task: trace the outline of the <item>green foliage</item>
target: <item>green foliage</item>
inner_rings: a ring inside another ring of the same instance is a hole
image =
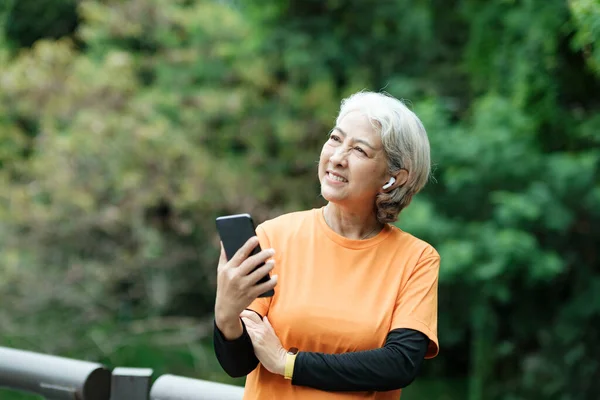
[[[597,270],[600,211],[600,88],[598,50],[600,7],[597,1],[578,0],[385,2],[301,1],[221,2],[194,0],[78,1],[77,18],[65,17],[60,7],[70,2],[56,0],[39,6],[51,8],[44,23],[29,31],[37,16],[29,2],[14,2],[4,10],[0,50],[0,303],[13,306],[0,308],[0,344],[119,365],[154,367],[158,373],[173,373],[241,384],[222,375],[210,348],[218,241],[213,218],[224,213],[249,212],[259,222],[286,212],[321,205],[314,164],[342,97],[359,89],[385,90],[410,102],[430,133],[435,178],[402,215],[398,226],[432,243],[442,255],[439,333],[442,351],[439,357],[425,364],[423,382],[440,382],[440,392],[456,390],[456,394],[443,397],[433,385],[418,384],[405,397],[486,399],[594,399],[600,395],[599,380],[600,277]],[[53,29],[75,20],[81,20],[76,31]],[[32,47],[12,54],[9,43]]]
[[[37,40],[45,38],[50,38],[55,39],[72,34],[78,25],[77,4],[76,0],[5,0],[8,12],[5,30],[6,37],[19,47],[29,47]]]
[[[600,42],[600,6],[597,0],[572,0],[568,2],[572,14],[573,22],[575,26],[575,37],[573,43],[573,47],[578,50],[581,50],[589,66],[596,74],[600,74],[600,49],[597,47]]]

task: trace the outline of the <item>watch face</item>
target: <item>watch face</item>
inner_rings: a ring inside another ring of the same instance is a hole
[[[293,347],[288,350],[288,354],[293,355],[297,354],[298,352],[298,348]]]

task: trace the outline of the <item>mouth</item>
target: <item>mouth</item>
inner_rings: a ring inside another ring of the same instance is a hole
[[[348,181],[347,179],[340,175],[330,171],[326,171],[326,174],[327,178],[331,181],[343,183],[347,183]]]

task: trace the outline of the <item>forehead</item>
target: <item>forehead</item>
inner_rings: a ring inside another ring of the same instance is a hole
[[[337,126],[342,130],[344,134],[349,136],[350,138],[366,140],[374,147],[377,148],[381,147],[381,138],[379,132],[371,121],[361,111],[351,111],[342,117],[338,122]]]

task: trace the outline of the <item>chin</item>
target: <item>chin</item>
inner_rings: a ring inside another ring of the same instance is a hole
[[[329,188],[325,187],[322,184],[321,189],[321,195],[325,200],[329,202],[336,203],[341,202],[344,198],[345,196],[335,192]]]

